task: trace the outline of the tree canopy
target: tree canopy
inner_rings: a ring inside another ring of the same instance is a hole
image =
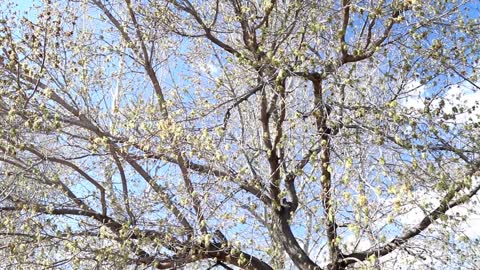
[[[369,269],[479,269],[480,214],[478,208],[480,184],[480,87],[478,83],[480,48],[480,2],[464,0],[432,1],[400,0],[372,1],[358,0],[34,0],[31,7],[3,0],[0,15],[0,121],[4,124],[0,132],[0,268],[11,269],[208,269],[219,268],[259,270],[282,269],[321,270]]]

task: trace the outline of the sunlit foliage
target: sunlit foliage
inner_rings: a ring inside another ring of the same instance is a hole
[[[480,47],[479,1],[243,0],[37,0],[27,4],[2,0],[0,18],[0,162],[0,269],[168,269],[187,268],[340,270],[347,269],[478,269],[480,214],[478,208],[480,157],[480,86],[478,82]]]

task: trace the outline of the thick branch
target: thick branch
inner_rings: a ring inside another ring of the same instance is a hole
[[[313,262],[309,257],[305,251],[301,248],[294,235],[289,224],[288,220],[288,216],[286,213],[282,215],[275,215],[274,223],[276,227],[273,228],[274,232],[275,240],[282,244],[283,247],[290,258],[298,269],[303,270],[322,270],[322,268]]]
[[[185,160],[183,158],[179,152],[178,154],[177,160],[180,168],[183,180],[187,190],[192,200],[192,204],[196,215],[198,224],[200,224],[200,229],[202,233],[207,234],[207,229],[205,224],[205,220],[202,209],[201,204],[201,202],[196,194],[186,166]]]
[[[136,219],[131,209],[130,204],[129,194],[127,181],[124,169],[117,155],[116,150],[113,144],[110,144],[111,153],[115,163],[119,171],[122,184],[123,194],[123,199],[126,211],[129,217],[132,224],[135,224]]]
[[[100,194],[100,199],[102,211],[102,214],[105,215],[107,214],[107,205],[106,200],[105,189],[102,185],[83,170],[73,163],[59,158],[47,156],[41,153],[35,149],[31,147],[26,146],[25,149],[43,160],[48,161],[54,162],[68,167],[74,170],[99,190]]]
[[[204,31],[207,38],[208,39],[215,44],[224,50],[234,55],[240,55],[239,52],[229,45],[220,40],[212,34],[212,32],[211,28],[207,26],[196,10],[193,7],[189,1],[185,1],[185,5],[180,4],[179,1],[174,0],[173,3],[177,8],[190,14],[197,22]]]
[[[322,202],[324,210],[326,226],[326,231],[330,253],[330,258],[332,262],[336,262],[341,254],[337,243],[336,242],[337,234],[336,230],[335,211],[333,203],[333,196],[330,154],[331,150],[331,130],[327,125],[327,119],[329,115],[328,109],[324,108],[323,100],[322,81],[317,79],[318,80],[312,80],[314,90],[315,104],[316,111],[313,113],[316,121],[316,127],[318,132],[321,137],[321,147],[320,158],[321,174],[322,196]],[[338,265],[330,269],[334,270],[338,269]]]
[[[380,247],[373,249],[371,249],[361,252],[352,253],[344,256],[344,260],[339,264],[343,267],[353,264],[359,261],[363,261],[367,259],[371,256],[375,256],[378,258],[386,255],[394,251],[399,247],[403,245],[408,241],[421,233],[442,216],[450,209],[464,203],[477,194],[480,189],[480,185],[473,188],[470,192],[456,200],[453,200],[462,189],[463,185],[457,185],[457,187],[451,189],[442,200],[439,206],[428,214],[415,226],[401,235],[396,237],[388,243]],[[475,168],[468,173],[469,177],[472,177],[480,168]]]
[[[171,211],[174,215],[180,222],[182,224],[189,234],[193,233],[193,229],[187,219],[183,214],[172,201],[167,194],[165,189],[156,183],[155,179],[152,178],[148,172],[143,169],[136,161],[127,156],[123,156],[126,160],[142,177],[158,195],[169,211]]]
[[[143,64],[144,68],[152,83],[160,106],[160,109],[164,117],[167,117],[168,115],[162,88],[161,87],[152,65],[145,43],[142,31],[138,22],[135,14],[133,10],[132,5],[130,0],[125,0],[129,14],[135,28],[138,40],[139,40],[142,53],[143,57]]]

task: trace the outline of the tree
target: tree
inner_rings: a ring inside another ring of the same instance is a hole
[[[0,216],[2,267],[12,269],[59,267],[94,269],[150,268],[155,269],[192,268],[259,269],[396,269],[411,263],[416,267],[477,269],[480,263],[470,256],[478,252],[479,234],[467,226],[475,220],[480,165],[478,67],[480,34],[478,1],[343,1],[151,0],[34,1],[35,8],[28,9],[4,2],[1,17],[1,57],[0,116],[4,127],[0,134]]]

